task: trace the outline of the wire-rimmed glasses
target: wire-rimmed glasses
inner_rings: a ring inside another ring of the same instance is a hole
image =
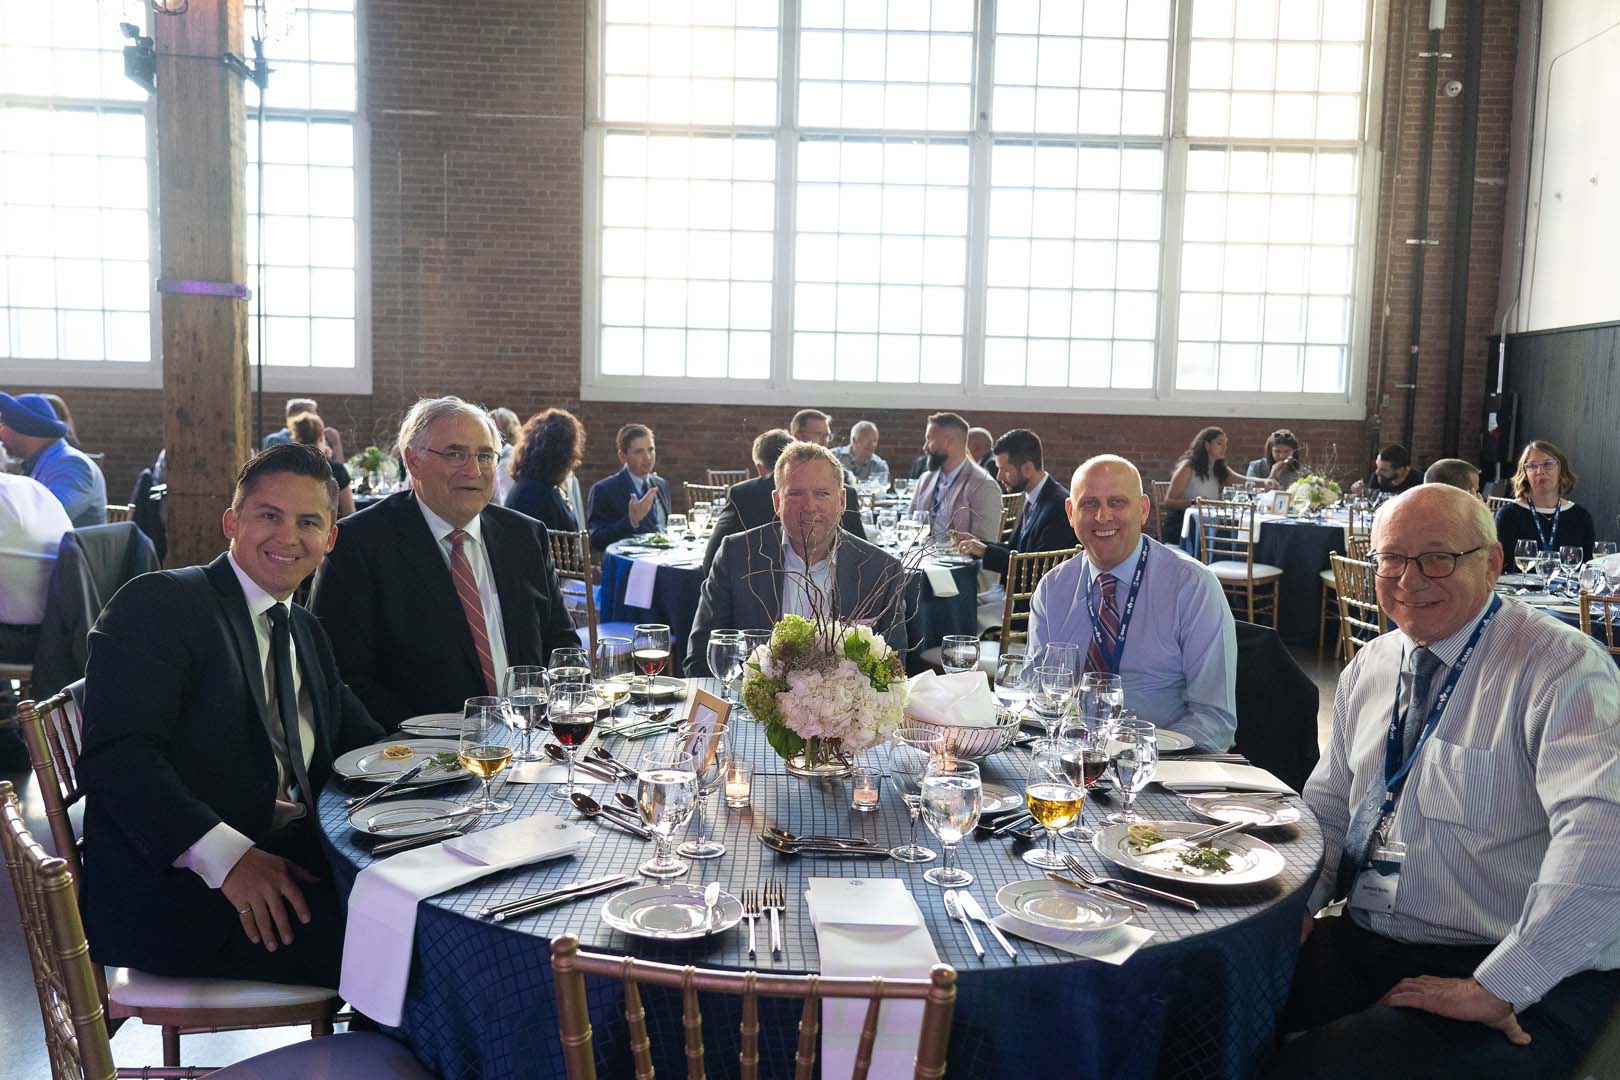
[[[912,727],[895,730],[888,748],[887,769],[889,780],[909,812],[911,823],[910,839],[908,844],[891,848],[889,854],[898,861],[913,863],[932,861],[937,856],[935,852],[916,843],[917,828],[921,814],[921,785],[929,762],[942,754],[944,735],[936,730]]]

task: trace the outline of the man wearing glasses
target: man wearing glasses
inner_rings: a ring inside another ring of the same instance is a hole
[[[1331,740],[1303,795],[1321,823],[1328,853],[1315,895],[1282,1029],[1306,1033],[1285,1044],[1271,1076],[1325,1078],[1369,1075],[1366,1047],[1381,1047],[1395,1067],[1370,1070],[1400,1076],[1571,1076],[1620,998],[1620,843],[1620,672],[1594,640],[1513,600],[1492,595],[1504,561],[1490,515],[1480,501],[1449,485],[1425,485],[1385,504],[1373,522],[1371,554],[1379,602],[1398,628],[1366,645],[1339,679]]]
[[[500,437],[485,411],[456,397],[418,400],[402,422],[398,443],[413,485],[344,520],[336,544],[316,575],[309,604],[330,635],[341,673],[380,725],[391,731],[409,717],[431,712],[460,711],[466,698],[498,693],[507,666],[545,664],[553,648],[579,646],[551,561],[545,526],[527,516],[491,503]]]

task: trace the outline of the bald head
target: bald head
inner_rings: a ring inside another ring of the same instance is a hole
[[[1380,550],[1380,536],[1394,522],[1416,521],[1437,534],[1442,531],[1454,537],[1462,546],[1459,550],[1478,545],[1485,546],[1496,544],[1495,522],[1488,509],[1479,499],[1458,488],[1445,484],[1422,484],[1384,503],[1375,515],[1372,527],[1372,550]]]
[[[1071,496],[1080,489],[1084,478],[1094,470],[1105,470],[1108,475],[1115,477],[1132,494],[1139,496],[1144,493],[1139,470],[1128,460],[1117,455],[1105,454],[1095,456],[1087,460],[1077,467],[1071,479]]]
[[[1102,570],[1109,570],[1133,554],[1140,546],[1142,528],[1149,510],[1149,501],[1143,494],[1140,473],[1132,463],[1116,455],[1102,455],[1085,461],[1074,473],[1066,506],[1072,526],[1093,565]]]

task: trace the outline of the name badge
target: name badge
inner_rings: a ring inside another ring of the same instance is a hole
[[[1358,877],[1349,899],[1349,907],[1372,913],[1388,914],[1394,911],[1398,892],[1401,870],[1406,857],[1406,845],[1400,842],[1390,841],[1376,845],[1367,864]]]

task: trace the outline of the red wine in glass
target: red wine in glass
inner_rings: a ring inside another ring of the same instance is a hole
[[[585,706],[569,713],[553,712],[549,718],[552,734],[563,747],[573,749],[583,744],[591,734],[596,721],[596,711],[594,707]]]
[[[1083,776],[1084,784],[1088,787],[1092,786],[1101,778],[1108,768],[1109,762],[1108,754],[1104,751],[1087,750],[1083,752]]]
[[[633,659],[639,671],[649,679],[660,674],[668,662],[670,651],[666,648],[645,648],[634,650]]]

